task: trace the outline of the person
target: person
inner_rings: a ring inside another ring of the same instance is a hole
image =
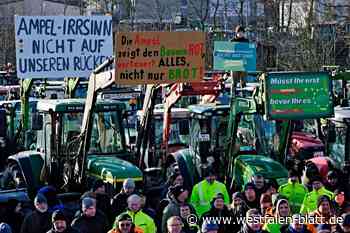
[[[48,205],[47,200],[45,196],[39,193],[35,196],[34,203],[35,209],[33,212],[26,216],[22,224],[21,229],[21,233],[45,233],[51,229],[51,215],[48,211]]]
[[[290,204],[292,214],[301,212],[300,211],[301,206],[305,197],[305,196],[308,192],[307,188],[302,184],[300,184],[298,174],[296,170],[292,169],[288,171],[288,182],[285,184],[281,185],[279,189],[278,188],[278,193],[279,193],[287,198]]]
[[[39,193],[45,196],[47,200],[48,206],[48,211],[52,213],[53,212],[56,210],[63,210],[64,208],[64,206],[60,203],[59,202],[57,196],[57,191],[55,187],[51,186],[45,186],[40,189],[39,189],[38,193]]]
[[[232,38],[231,42],[248,42],[250,41],[246,38],[245,37],[245,30],[243,26],[239,25],[237,27],[236,25],[235,31],[235,35],[233,39]]]
[[[204,221],[201,228],[201,233],[218,233],[219,227],[217,224],[209,221]]]
[[[289,205],[288,200],[284,199],[279,199],[276,204],[275,209],[274,215],[275,219],[283,218],[288,219],[286,218],[290,216],[290,209]],[[281,227],[283,227],[283,225],[278,223],[275,223],[271,224],[265,224],[263,228],[264,229],[271,233],[280,233]]]
[[[133,194],[127,199],[128,207],[127,211],[125,213],[131,216],[132,220],[133,223],[144,231],[144,233],[156,233],[157,229],[154,220],[149,216],[142,211],[141,206],[141,198],[138,194]]]
[[[189,193],[187,189],[186,189],[181,185],[177,185],[175,186],[170,188],[170,202],[165,208],[163,212],[162,221],[162,232],[166,232],[167,228],[167,222],[170,217],[175,216],[179,216],[180,214],[180,205],[184,204],[188,197]]]
[[[328,224],[319,224],[317,227],[317,233],[331,233],[332,230],[330,225]]]
[[[266,193],[262,194],[262,195],[260,199],[260,213],[264,216],[265,216],[269,213],[267,213],[268,209],[271,209],[272,207],[272,199],[270,195]]]
[[[332,192],[328,190],[323,186],[322,179],[320,176],[315,176],[312,181],[312,186],[313,190],[305,195],[300,211],[300,213],[306,214],[314,211],[317,209],[317,201],[320,196],[325,195],[332,199],[333,195],[333,193]]]
[[[53,212],[52,217],[52,228],[46,233],[77,233],[79,232],[72,228],[71,228],[69,224],[68,225],[66,217],[63,212],[64,211],[58,210],[57,210]]]
[[[196,184],[193,189],[191,195],[190,202],[193,206],[195,209],[198,216],[200,216],[206,212],[210,210],[211,206],[210,205],[211,200],[215,197],[217,193],[222,193],[224,196],[224,202],[227,206],[229,203],[229,197],[226,185],[216,180],[216,176],[213,170],[211,169],[207,169],[204,174],[205,178],[204,180]]]
[[[109,224],[107,218],[102,211],[97,211],[96,206],[96,199],[89,197],[85,197],[82,201],[82,213],[80,214],[72,221],[71,226],[75,229],[81,233],[107,232]]]
[[[108,220],[109,222],[113,221],[114,217],[113,215],[112,217],[111,205],[111,201],[109,196],[107,195],[106,190],[105,184],[103,180],[99,179],[96,179],[94,183],[92,188],[92,192],[95,194],[97,206],[97,209],[101,210],[108,218],[109,216]]]
[[[272,195],[273,194],[277,193],[279,187],[278,186],[277,182],[274,180],[270,180],[266,182],[266,186],[265,184],[266,189],[265,193],[270,195],[271,197]]]
[[[184,185],[184,181],[182,175],[178,172],[174,171],[169,177],[162,191],[161,195],[161,199],[167,198],[170,187],[177,185]]]
[[[244,200],[247,205],[250,209],[256,208],[257,209],[259,205],[259,199],[258,201],[257,196],[255,186],[253,183],[247,183],[244,188]]]
[[[327,181],[325,185],[326,189],[333,192],[339,187],[340,187],[340,181],[338,173],[334,170],[332,170],[327,173]]]
[[[135,187],[135,183],[133,179],[129,178],[125,179],[127,180],[124,180],[122,188],[120,192],[113,197],[112,202],[112,212],[114,215],[114,217],[118,216],[120,214],[125,211],[126,211],[127,207],[127,200],[130,195],[135,194],[136,194]]]
[[[350,233],[350,213],[345,213],[341,216],[343,220],[343,222],[336,226],[336,228],[335,233]]]
[[[230,206],[229,207],[230,210],[232,215],[233,223],[231,224],[232,230],[232,232],[237,232],[241,229],[240,224],[238,221],[238,220],[243,218],[248,210],[249,209],[244,200],[242,193],[238,192],[235,192],[232,196],[232,202]]]
[[[12,233],[12,229],[11,229],[10,225],[9,225],[6,223],[0,223],[0,233]]]
[[[251,209],[247,211],[246,216],[246,220],[242,225],[240,230],[239,233],[268,233],[267,231],[262,229],[262,223],[257,220],[261,218],[261,215],[258,209]],[[249,219],[251,220],[248,220]]]
[[[180,217],[178,216],[171,216],[167,221],[167,231],[164,232],[171,233],[180,233],[184,231],[182,231],[183,223]]]
[[[184,204],[180,206],[180,216],[184,225],[182,229],[184,233],[196,233],[199,231],[199,227],[196,222],[188,221],[188,219],[192,216],[196,216],[195,213],[194,209],[190,204],[186,203],[184,203]]]
[[[259,201],[261,196],[266,190],[265,181],[264,177],[260,174],[255,174],[252,179],[253,183],[255,187],[256,197]]]
[[[334,199],[332,202],[332,204],[335,210],[335,214],[338,216],[341,216],[343,213],[350,212],[350,204],[346,199],[346,197],[344,191],[339,189],[336,189],[334,192]]]
[[[305,224],[301,224],[302,222],[302,216],[299,214],[294,214],[292,217],[292,222],[288,225],[282,226],[280,232],[283,233],[311,233],[307,228]]]
[[[110,233],[143,233],[143,230],[139,227],[134,224],[133,225],[132,219],[128,214],[124,213],[122,214],[121,214],[115,219],[114,228],[107,232]]]
[[[325,195],[323,195],[318,198],[317,203],[317,209],[308,215],[317,221],[315,224],[308,224],[307,227],[310,231],[314,233],[318,232],[317,226],[324,224],[328,224],[330,223],[330,219],[335,217],[334,210],[332,209],[331,202],[329,197]]]
[[[211,219],[217,218],[217,219],[221,218],[225,218],[229,219],[231,216],[232,215],[228,208],[224,203],[224,198],[223,194],[219,193],[213,198],[213,199],[211,202],[212,208],[207,212],[202,215],[202,219]],[[231,232],[230,225],[232,224],[219,224],[219,228],[218,233],[222,233]]]

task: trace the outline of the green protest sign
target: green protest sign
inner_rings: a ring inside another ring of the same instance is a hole
[[[265,112],[269,120],[270,119],[287,119],[292,120],[330,117],[333,115],[334,111],[331,89],[332,91],[332,85],[329,74],[325,72],[315,72],[311,73],[301,72],[277,72],[275,73],[270,73],[265,76]]]

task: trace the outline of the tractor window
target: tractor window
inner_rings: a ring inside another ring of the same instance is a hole
[[[121,137],[122,137],[117,120],[117,112],[100,112],[94,114],[93,119],[93,126],[91,134],[90,148],[89,153],[116,153],[121,150],[123,150]],[[62,137],[62,144],[70,143],[76,139],[77,139],[81,129],[83,114],[82,112],[75,112],[71,113],[64,113],[62,119],[63,128]]]
[[[181,126],[182,128],[184,123],[185,125],[186,123],[186,122],[182,122],[184,121],[180,119],[172,119],[172,122],[170,126],[170,134],[169,138],[168,145],[183,144],[188,145],[188,132],[186,133],[182,132]],[[159,120],[155,120],[154,124],[155,130],[155,144],[158,146],[162,145],[163,129],[163,120],[157,119]],[[188,122],[187,122],[187,126],[188,128]]]
[[[267,155],[271,155],[271,153],[276,153],[278,152],[278,148],[279,142],[278,143],[279,138],[277,134],[276,133],[276,122],[274,121],[268,121],[264,120],[262,115],[255,114],[254,117],[254,121],[257,137],[258,142],[257,149],[258,152]]]
[[[339,122],[334,123],[336,124],[331,124],[330,127],[335,127],[335,141],[334,143],[330,143],[330,156],[336,163],[339,167],[343,164],[345,153],[346,135],[346,131],[347,129],[346,124]]]
[[[117,112],[100,112],[94,114],[94,117],[92,134],[90,150],[89,153],[117,153],[124,149],[122,145],[122,137],[121,132],[118,121]]]
[[[253,121],[253,116],[249,115],[243,115],[240,120],[237,131],[237,142],[239,142],[241,147],[251,147],[256,149],[255,146],[255,135]]]
[[[228,120],[226,116],[213,116],[212,119],[212,135],[215,135],[212,139],[213,146],[216,148],[224,149],[225,144],[226,132],[228,124]]]

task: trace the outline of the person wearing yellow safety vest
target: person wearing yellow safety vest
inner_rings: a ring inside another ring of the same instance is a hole
[[[209,169],[204,171],[204,175],[205,179],[195,185],[192,191],[190,202],[192,204],[195,209],[198,216],[202,216],[205,212],[209,211],[211,207],[211,202],[214,197],[219,193],[222,193],[224,197],[224,202],[227,206],[230,202],[228,192],[226,186],[222,183],[216,180],[216,174],[215,176],[213,169]]]
[[[278,192],[279,193],[287,198],[289,202],[291,209],[292,214],[299,213],[302,204],[305,196],[308,192],[307,188],[302,184],[299,183],[298,172],[293,169],[291,169],[288,174],[288,183],[284,184],[279,187]]]
[[[312,184],[313,190],[305,195],[300,211],[300,213],[305,214],[315,211],[317,208],[317,201],[320,196],[325,195],[329,197],[331,199],[333,199],[334,194],[323,186],[322,179],[320,176],[315,176],[312,180]]]
[[[157,231],[155,223],[153,219],[142,211],[141,208],[141,197],[136,194],[132,194],[127,200],[128,204],[128,209],[125,213],[129,215],[132,219],[132,221],[135,225],[136,226],[140,228],[145,232],[143,233],[156,233]]]

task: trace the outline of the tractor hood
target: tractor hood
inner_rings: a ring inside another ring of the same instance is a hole
[[[89,155],[87,163],[87,171],[89,175],[105,180],[110,183],[114,185],[125,180],[125,179],[130,178],[134,179],[136,181],[142,181],[143,178],[141,170],[131,163],[113,156],[97,155]]]

